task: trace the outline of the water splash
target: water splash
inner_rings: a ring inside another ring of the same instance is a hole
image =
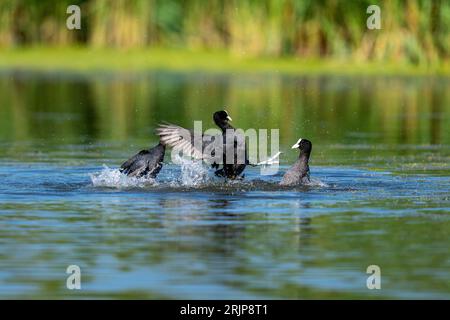
[[[279,181],[269,181],[258,178],[238,180],[226,180],[222,178],[214,176],[213,171],[208,168],[202,161],[180,158],[175,159],[176,166],[165,165],[161,173],[157,178],[158,182],[154,179],[145,177],[138,178],[134,177],[130,177],[120,172],[119,168],[113,168],[103,165],[103,170],[89,175],[92,183],[94,187],[120,188],[141,188],[152,187],[156,190],[187,190],[194,188],[197,190],[231,192],[256,190],[263,191],[296,190],[304,190],[305,187],[310,188],[329,188],[328,184],[316,178],[311,178],[310,181],[297,186],[283,187],[279,185]]]
[[[207,184],[213,179],[209,174],[209,170],[205,166],[201,160],[193,160],[184,158],[177,155],[174,162],[179,165],[181,170],[181,174],[179,179],[179,183],[183,186],[190,186],[195,187]]]
[[[329,185],[322,181],[316,178],[310,178],[310,181],[304,184],[307,186],[314,187],[326,188],[330,186]]]
[[[154,179],[146,177],[136,178],[138,177],[129,177],[125,174],[121,173],[119,169],[113,169],[103,164],[103,170],[97,173],[90,174],[90,176],[92,183],[95,187],[102,187],[121,188],[144,187],[150,185],[156,185],[156,181]]]

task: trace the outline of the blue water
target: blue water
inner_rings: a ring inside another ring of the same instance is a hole
[[[365,118],[367,112],[358,96],[358,87],[347,86],[349,91],[326,85],[318,97],[336,94],[336,101],[350,101],[320,117],[309,109],[327,105],[320,98],[312,104],[298,106],[311,125],[310,136],[307,126],[299,128],[287,113],[280,133],[282,154],[280,172],[272,176],[261,176],[258,168],[248,167],[244,181],[228,183],[214,177],[207,168],[187,163],[181,166],[172,163],[169,156],[156,181],[137,181],[121,176],[117,170],[121,163],[136,152],[155,143],[154,123],[162,119],[189,126],[191,119],[202,119],[202,110],[175,116],[172,109],[174,90],[190,78],[172,83],[164,77],[153,81],[168,86],[136,103],[135,83],[100,84],[82,80],[76,85],[69,79],[61,78],[65,94],[52,101],[52,93],[60,84],[36,75],[22,86],[15,87],[10,80],[3,79],[4,118],[0,147],[0,298],[282,298],[302,299],[315,298],[450,298],[450,250],[450,146],[446,124],[449,120],[448,103],[436,112],[434,103],[419,112],[407,114],[407,118],[385,112],[381,103],[369,108],[373,116]],[[296,158],[296,152],[288,147],[298,139],[299,131],[313,142],[310,185],[288,188],[277,186],[283,173]],[[248,121],[238,107],[229,111],[237,125],[276,128],[276,119]],[[66,269],[70,264],[81,267],[81,290],[66,289]],[[366,285],[368,265],[378,265],[381,269],[381,290],[369,290]],[[128,102],[118,106],[108,104],[103,92],[113,93],[131,87],[122,92]],[[190,92],[201,102],[221,100],[213,92],[209,95],[194,95],[205,83],[193,83]],[[136,115],[122,123],[114,115],[137,105]],[[399,80],[396,90],[412,90],[408,80]],[[86,89],[98,91],[86,106]],[[413,90],[420,92],[427,83],[415,80]],[[83,105],[70,100],[65,104],[64,96],[79,97]],[[148,100],[155,103],[151,112],[142,107]],[[402,100],[394,100],[391,110],[397,110]],[[222,93],[223,79],[213,82]],[[35,99],[35,84],[43,98]],[[350,112],[344,105],[350,105],[356,111]],[[272,101],[278,101],[277,90]],[[354,117],[365,120],[354,122]]]

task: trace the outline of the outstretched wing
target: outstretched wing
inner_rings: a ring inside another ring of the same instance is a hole
[[[156,130],[157,133],[160,137],[160,141],[167,146],[169,146],[177,150],[181,150],[185,154],[189,155],[195,159],[200,160],[209,160],[215,155],[214,152],[210,153],[204,151],[209,145],[218,139],[222,140],[221,135],[207,135],[202,133],[196,135],[193,130],[189,130],[179,126],[171,124],[160,124]]]

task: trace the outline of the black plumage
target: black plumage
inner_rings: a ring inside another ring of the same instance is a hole
[[[158,127],[157,132],[162,142],[170,147],[178,149],[198,160],[203,160],[216,169],[215,174],[221,176],[231,179],[239,178],[248,163],[248,156],[245,141],[245,136],[239,132],[230,124],[231,118],[225,110],[214,112],[213,118],[214,122],[222,131],[222,135],[195,135],[193,130],[189,130],[172,124],[163,124]],[[222,147],[223,153],[221,161],[215,161],[217,158],[214,151],[210,152],[214,147],[213,143],[222,143]],[[234,140],[227,144],[227,134]],[[227,154],[231,159],[227,162]],[[222,163],[222,168],[218,169]]]
[[[155,178],[160,171],[163,165],[163,161],[165,153],[165,146],[161,142],[151,149],[143,150],[138,153],[122,164],[120,170],[123,173],[131,177],[146,177]]]
[[[292,146],[293,149],[297,148],[301,151],[297,160],[292,166],[284,175],[280,184],[283,185],[297,185],[306,183],[310,182],[310,178],[309,173],[310,173],[309,166],[309,160],[312,149],[312,144],[309,140],[305,139],[299,139],[296,144]]]

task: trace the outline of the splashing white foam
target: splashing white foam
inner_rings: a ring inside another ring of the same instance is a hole
[[[305,185],[313,187],[321,187],[325,188],[330,186],[329,185],[316,178],[310,178],[310,181],[305,183]]]
[[[155,185],[156,183],[154,179],[146,177],[136,178],[138,177],[129,177],[125,174],[121,173],[119,169],[113,169],[103,164],[103,170],[97,173],[90,174],[91,181],[95,187],[100,187],[123,188],[138,187],[142,187],[150,185]]]
[[[202,185],[207,183],[210,181],[209,170],[205,166],[201,160],[193,160],[184,158],[177,155],[176,154],[176,158],[174,162],[180,165],[181,170],[181,174],[179,182],[182,186],[193,186],[193,187]]]
[[[103,165],[103,170],[89,175],[92,183],[94,187],[123,188],[141,188],[151,186],[156,186],[177,188],[182,187],[191,187],[218,186],[228,188],[236,188],[238,191],[240,187],[252,185],[258,187],[258,182],[249,180],[245,181],[237,180],[230,180],[225,182],[222,178],[216,177],[202,161],[189,159],[178,157],[175,162],[180,170],[167,170],[168,175],[158,183],[154,179],[146,177],[137,178],[135,177],[129,177],[125,174],[121,173],[118,168],[113,168]],[[312,187],[327,188],[329,185],[316,178],[311,178],[309,182],[304,182],[304,185]],[[276,189],[277,183],[272,186]]]

